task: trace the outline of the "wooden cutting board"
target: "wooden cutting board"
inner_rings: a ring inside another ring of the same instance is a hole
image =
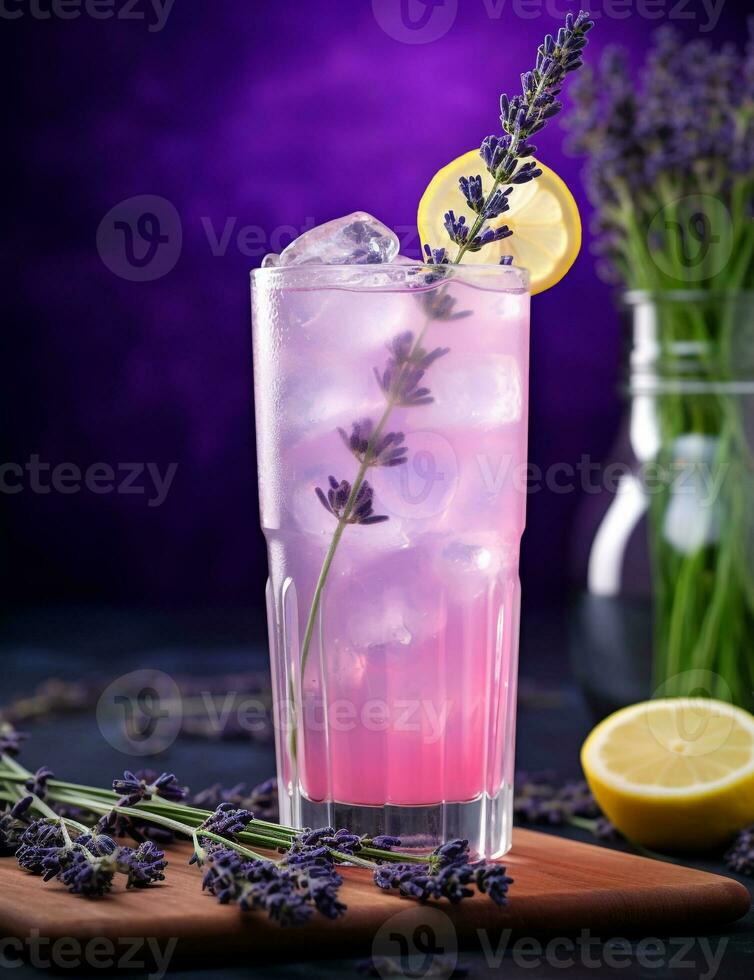
[[[478,896],[451,907],[446,901],[428,907],[381,892],[371,882],[368,871],[346,868],[341,896],[349,911],[335,923],[317,915],[305,927],[282,929],[258,913],[242,913],[201,893],[201,872],[187,865],[188,845],[171,849],[166,881],[144,892],[119,888],[104,899],[94,901],[70,895],[58,882],[46,883],[19,870],[13,858],[0,860],[0,936],[25,939],[31,934],[54,940],[69,936],[84,943],[95,938],[152,937],[161,943],[174,936],[179,941],[174,955],[182,960],[222,956],[262,955],[306,959],[314,955],[357,955],[373,953],[374,938],[387,920],[393,921],[387,932],[401,932],[429,918],[435,932],[453,932],[454,941],[480,946],[477,930],[487,930],[492,942],[507,928],[515,935],[572,935],[585,928],[601,939],[637,934],[654,936],[702,934],[744,915],[751,904],[748,890],[733,879],[517,828],[512,851],[504,861],[514,879],[508,908],[500,909],[484,896]]]

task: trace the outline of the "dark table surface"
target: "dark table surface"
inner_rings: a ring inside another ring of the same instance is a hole
[[[170,674],[219,677],[252,669],[267,670],[263,627],[258,617],[232,610],[175,614],[94,608],[17,611],[5,617],[0,647],[0,703],[31,693],[47,677],[102,682],[144,667],[158,668]],[[46,762],[61,779],[106,786],[120,769],[147,764],[172,771],[195,790],[219,781],[227,785],[259,782],[275,772],[272,745],[251,744],[246,740],[213,741],[181,735],[156,759],[139,760],[116,750],[103,736],[92,709],[34,722],[23,757],[30,769]],[[551,954],[507,949],[501,964],[492,963],[480,947],[460,951],[458,960],[473,978],[501,972],[534,978],[577,977],[639,977],[737,980],[754,976],[754,911],[724,932],[713,932],[706,936],[659,936],[661,953],[646,961],[639,954],[641,937],[629,937],[631,954],[611,957],[609,941],[623,937],[599,937],[600,943],[589,947],[553,948]],[[567,643],[569,612],[565,608],[527,608],[523,621],[517,757],[518,769],[552,769],[565,779],[579,775],[578,748],[594,722],[571,675]],[[257,977],[284,978],[357,977],[357,960],[308,961],[305,950],[296,951],[293,937],[291,961],[281,963],[208,964],[204,969],[171,969],[182,977]],[[684,862],[706,870],[727,873],[719,857]],[[15,964],[9,977],[40,976],[38,970]],[[559,828],[549,831],[588,841],[587,832]],[[447,977],[446,968],[417,975]],[[740,878],[753,891],[754,880]]]

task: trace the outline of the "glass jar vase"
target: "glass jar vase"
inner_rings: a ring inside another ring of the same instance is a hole
[[[599,715],[653,693],[671,696],[703,693],[754,708],[754,293],[711,294],[702,290],[655,293],[631,292],[624,298],[632,323],[632,347],[629,358],[628,413],[614,457],[610,481],[604,466],[601,493],[587,504],[592,518],[585,567],[586,588],[578,601],[573,649],[575,666],[588,697]],[[582,516],[581,534],[591,522]]]

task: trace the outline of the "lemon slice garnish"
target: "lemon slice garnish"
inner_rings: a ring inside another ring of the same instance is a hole
[[[510,209],[504,214],[488,223],[491,227],[506,225],[514,232],[512,236],[484,247],[478,252],[465,252],[463,264],[496,264],[503,255],[512,255],[514,264],[529,270],[532,294],[548,289],[563,277],[576,259],[581,245],[581,221],[576,203],[567,186],[554,171],[537,161],[542,176],[525,184],[515,186],[509,197]],[[456,158],[434,176],[420,200],[417,223],[421,241],[437,248],[447,247],[451,260],[459,248],[450,241],[444,225],[444,214],[452,209],[457,216],[466,215],[468,225],[472,224],[476,216],[469,210],[459,188],[459,177],[481,176],[484,193],[488,194],[493,182],[482,161],[478,149]]]

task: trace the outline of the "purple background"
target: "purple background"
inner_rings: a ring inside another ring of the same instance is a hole
[[[162,31],[154,31],[154,12],[142,1],[133,9],[148,20],[35,19],[28,13],[0,25],[11,44],[12,116],[5,143],[12,195],[6,219],[5,298],[10,311],[4,387],[9,397],[7,459],[23,465],[34,452],[50,464],[148,462],[179,467],[165,504],[149,508],[144,495],[24,492],[0,495],[9,546],[5,596],[14,602],[68,599],[180,604],[261,603],[266,560],[258,524],[252,419],[248,272],[282,235],[363,207],[397,229],[413,226],[418,198],[436,170],[498,128],[498,93],[515,90],[544,33],[558,25],[549,3],[462,0],[447,33],[425,43],[399,20],[400,0],[263,3],[177,0]],[[586,235],[583,251],[567,280],[533,303],[531,418],[531,460],[540,466],[606,455],[619,418],[617,388],[621,325],[609,290],[595,278]],[[106,213],[124,199],[144,194],[164,197],[178,210],[184,243],[175,268],[154,281],[129,282],[106,267],[96,247],[97,229]],[[541,493],[531,497],[522,571],[527,592],[557,595],[567,585],[569,538],[580,495]],[[676,4],[649,4],[650,21],[642,3],[603,3],[588,57],[619,40],[641,55],[649,32]],[[555,124],[538,139],[540,157],[564,176],[588,216],[577,162],[563,157],[561,129]],[[742,35],[745,11],[728,2],[712,39]],[[702,4],[691,3],[676,24],[690,35],[709,23]],[[211,240],[235,217],[234,232],[222,254],[213,254]],[[258,226],[250,257],[239,247],[235,235],[248,225]],[[432,15],[443,18],[457,5],[447,0]],[[410,15],[421,17],[423,4],[411,0]]]

